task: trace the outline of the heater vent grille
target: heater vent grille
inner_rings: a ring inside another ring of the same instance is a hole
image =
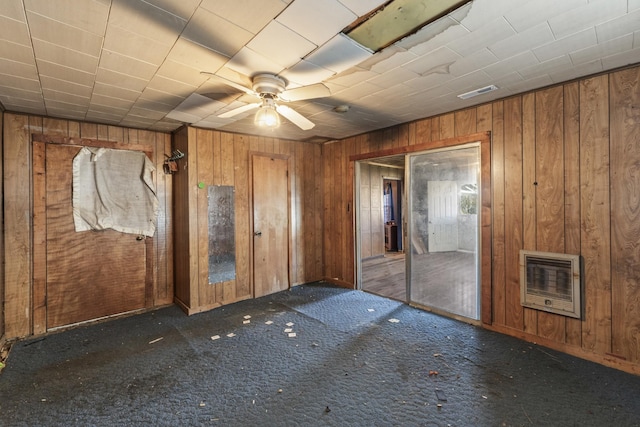
[[[521,302],[523,306],[577,318],[581,318],[581,278],[580,259],[579,255],[573,255],[543,252],[520,250],[520,260]]]

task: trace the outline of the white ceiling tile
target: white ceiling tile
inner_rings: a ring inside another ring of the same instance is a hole
[[[12,75],[0,74],[0,81],[2,81],[2,85],[22,90],[37,92],[41,90],[40,81],[38,80],[29,79],[18,76]]]
[[[45,104],[54,101],[66,103],[78,106],[87,107],[91,101],[88,97],[84,97],[71,94],[48,89],[43,89],[43,93],[45,101]]]
[[[281,73],[282,77],[291,82],[301,85],[308,85],[324,81],[334,75],[333,71],[325,69],[314,64],[304,61],[300,61],[300,62]]]
[[[4,58],[0,58],[0,73],[2,74],[22,76],[22,77],[31,79],[36,80],[39,78],[35,65],[18,62],[10,60]]]
[[[333,71],[337,74],[354,66],[371,57],[372,53],[356,43],[346,36],[341,34],[338,34],[305,58],[305,60],[319,66]]]
[[[0,39],[0,58],[5,58],[10,60],[27,64],[31,65],[35,65],[33,51],[31,47],[20,44],[15,43]]]
[[[408,69],[402,67],[398,67],[398,68],[376,76],[367,80],[379,87],[390,87],[410,80],[418,77],[420,75]]]
[[[546,74],[530,79],[526,79],[519,83],[516,83],[504,89],[509,90],[514,94],[521,93],[535,89],[543,87],[548,86],[554,83],[550,76]]]
[[[27,46],[31,45],[31,39],[27,24],[23,22],[17,21],[6,17],[0,16],[0,28],[2,28],[2,33],[1,38],[7,41]]]
[[[359,16],[363,16],[376,9],[387,2],[387,0],[338,0],[348,8],[354,13]]]
[[[86,97],[90,97],[94,87],[78,84],[78,83],[66,80],[62,80],[46,76],[41,76],[40,81],[42,85],[42,89],[48,89],[55,90],[63,92],[72,93],[81,96]]]
[[[204,118],[193,114],[182,112],[177,110],[173,110],[166,115],[166,117],[175,120],[185,123],[189,123],[192,124],[200,121]]]
[[[157,75],[184,83],[194,87],[197,87],[204,83],[209,77],[198,70],[177,62],[170,60],[166,60],[158,70]]]
[[[246,47],[243,47],[240,51],[229,60],[225,65],[228,68],[248,76],[252,76],[258,73],[269,73],[278,74],[285,68],[278,64]]]
[[[107,19],[109,15],[109,5],[98,1],[89,0],[85,0],[83,6],[79,8],[77,0],[57,0],[53,1],[31,0],[24,0],[26,10],[49,18],[97,35],[103,35],[105,30]]]
[[[82,30],[54,20],[29,12],[27,14],[32,38],[40,40],[89,55],[96,57],[100,55],[100,51],[103,43],[103,37],[94,33]]]
[[[152,110],[136,107],[132,107],[129,111],[126,118],[130,120],[135,118],[136,119],[150,119],[154,121],[159,120],[166,116],[170,111],[165,112],[163,111]]]
[[[0,16],[4,16],[21,22],[26,22],[26,18],[24,10],[23,1],[21,0],[2,0],[0,3]]]
[[[557,83],[564,82],[568,80],[573,79],[580,76],[584,76],[602,72],[603,70],[602,59],[598,59],[593,61],[585,63],[580,64],[567,69],[556,72],[550,72],[549,75],[552,80]]]
[[[103,49],[156,65],[160,65],[165,59],[171,48],[171,45],[166,45],[158,43],[155,39],[148,38],[126,29],[109,26],[106,32]]]
[[[199,8],[187,25],[181,36],[185,38],[215,51],[225,56],[230,57],[234,55],[248,42],[253,38],[254,34],[231,22],[224,19],[213,13],[202,8]]]
[[[126,74],[140,79],[149,80],[156,72],[158,67],[156,65],[141,61],[131,57],[125,56],[115,52],[104,50],[101,58],[100,59],[99,67],[102,69],[110,70],[118,72],[126,72]]]
[[[403,67],[415,72],[416,74],[425,75],[434,73],[439,74],[449,74],[449,67],[462,57],[447,47],[442,47],[432,52],[427,55],[410,62],[403,66]]]
[[[416,33],[398,41],[395,45],[406,49],[410,49],[414,54],[421,55],[425,54],[468,34],[470,31],[450,16],[444,16],[436,21],[425,26]]]
[[[47,76],[57,78],[61,80],[69,81],[88,86],[93,85],[95,80],[95,72],[90,73],[66,66],[39,59],[37,63],[38,65],[38,70],[41,76]]]
[[[161,44],[168,45],[172,45],[185,28],[186,20],[141,0],[113,0],[109,17],[109,26],[113,25],[119,28],[127,29],[149,38],[152,38]]]
[[[498,61],[495,55],[488,49],[482,49],[475,53],[460,59],[450,66],[450,71],[451,75],[457,77],[465,75],[479,69],[483,69],[488,66],[494,64]]]
[[[462,10],[467,14],[457,17],[464,26],[472,32],[488,24],[492,25],[494,20],[508,13],[513,9],[519,8],[523,4],[522,0],[518,1],[510,0],[474,0],[469,7]]]
[[[526,79],[532,79],[537,78],[542,75],[546,75],[550,73],[556,73],[571,68],[573,64],[568,54],[563,56],[554,58],[550,60],[528,67],[519,70],[518,72]]]
[[[280,14],[287,5],[283,2],[279,0],[203,0],[201,7],[210,11],[230,22],[232,22],[253,34],[257,34],[270,21]]]
[[[0,91],[4,97],[5,96],[15,98],[22,99],[35,102],[42,101],[42,91],[30,91],[11,87],[2,85],[0,80]]]
[[[214,73],[220,69],[227,62],[229,58],[219,53],[181,37],[173,47],[168,56],[168,59],[185,65],[196,70]]]
[[[639,9],[640,9],[640,0],[628,0],[628,8],[629,12]]]
[[[553,41],[554,37],[548,25],[544,22],[512,36],[504,39],[489,46],[489,49],[500,59],[504,59],[518,54],[526,50],[530,50]]]
[[[543,62],[556,57],[565,55],[569,53],[589,47],[598,43],[598,39],[594,28],[589,28],[585,30],[547,44],[533,49],[533,52],[538,59]]]
[[[627,5],[626,0],[598,0],[587,4],[581,7],[575,8],[559,14],[547,20],[556,38],[562,38],[598,24],[608,21],[624,14],[627,10]]]
[[[359,68],[367,69],[379,74],[381,74],[401,66],[418,58],[418,55],[401,47],[393,45],[385,49],[376,53],[371,57],[358,65]]]
[[[357,18],[356,15],[336,0],[296,0],[287,7],[277,18],[279,22],[296,32],[317,45],[321,45],[345,28]]]
[[[346,100],[359,99],[373,94],[380,91],[382,88],[371,83],[367,82],[362,82],[358,84],[339,92],[332,97],[339,100]]]
[[[640,62],[640,46],[629,51],[608,56],[602,59],[603,69],[607,70],[638,63]]]
[[[475,30],[462,36],[447,44],[447,47],[462,56],[468,55],[489,46],[502,41],[516,34],[512,27],[508,24],[504,18],[500,17]]]
[[[194,92],[197,86],[189,85],[179,81],[173,80],[159,75],[155,75],[149,82],[146,89],[152,89],[156,90],[160,92],[164,92],[185,97]]]
[[[605,56],[609,56],[629,50],[633,49],[633,34],[627,34],[627,35],[584,49],[574,52],[570,54],[571,59],[575,65],[595,60]]]
[[[559,14],[585,6],[588,0],[536,0],[526,2],[511,10],[505,13],[505,18],[516,32],[521,32],[534,26],[540,23],[548,20]]]
[[[622,16],[611,20],[596,26],[597,40],[601,43],[621,36],[630,33],[640,30],[640,9],[637,10]]]
[[[532,51],[527,50],[527,51],[490,65],[482,69],[493,78],[497,79],[512,73],[520,69],[532,66],[540,63]]]
[[[146,88],[142,93],[136,105],[142,106],[142,102],[146,100],[163,104],[171,106],[173,108],[181,103],[185,98],[185,96],[180,96],[156,90],[157,89]]]
[[[134,104],[134,101],[130,101],[117,98],[110,97],[105,95],[93,94],[90,101],[91,107],[92,109],[96,110],[97,106],[101,106],[107,111],[110,109],[115,109],[122,110],[124,115]]]
[[[487,86],[493,82],[493,79],[481,70],[476,71],[454,79],[449,81],[446,85],[450,92],[456,95]]]
[[[380,75],[380,74],[369,70],[363,69],[359,67],[354,67],[349,70],[344,72],[339,75],[332,76],[328,81],[325,81],[325,84],[332,84],[339,85],[341,90],[345,88],[364,81],[371,79]]]
[[[155,6],[181,18],[184,20],[188,20],[193,14],[198,6],[201,2],[201,0],[181,0],[177,1],[173,0],[144,0]]]
[[[98,63],[98,57],[90,55],[47,42],[42,40],[34,39],[33,44],[34,51],[39,60],[46,61],[59,64],[72,69],[90,73],[95,73]],[[63,80],[67,80],[65,68],[64,73],[50,76]]]
[[[175,102],[167,103],[161,102],[157,102],[153,100],[143,98],[141,94],[141,97],[137,99],[134,105],[136,107],[147,109],[157,110],[158,111],[162,111],[166,113],[174,109],[180,102],[180,100],[176,100]]]
[[[135,91],[141,91],[146,87],[148,80],[135,77],[115,71],[102,68],[98,68],[96,75],[96,81],[107,85],[116,86]]]
[[[247,47],[285,68],[286,68],[298,62],[317,47],[316,45],[306,39],[277,21],[271,21],[268,25],[255,36],[247,45]]]
[[[414,88],[414,90],[419,91],[428,90],[435,87],[442,87],[451,77],[448,71],[443,73],[435,72],[404,82],[404,84],[410,87]]]

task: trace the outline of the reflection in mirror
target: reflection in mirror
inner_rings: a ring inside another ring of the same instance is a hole
[[[211,284],[218,283],[235,279],[235,243],[234,198],[234,188],[231,186],[208,186],[208,226],[209,282]]]

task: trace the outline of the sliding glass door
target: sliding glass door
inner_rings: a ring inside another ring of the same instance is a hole
[[[406,180],[409,184],[408,193],[408,237],[405,248],[408,258],[408,298],[411,303],[437,311],[475,320],[479,320],[479,226],[478,221],[479,195],[480,149],[478,143],[463,146],[408,155]]]

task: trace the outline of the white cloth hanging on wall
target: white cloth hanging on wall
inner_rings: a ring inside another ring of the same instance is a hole
[[[156,227],[159,206],[152,177],[155,167],[144,153],[136,151],[83,147],[73,160],[73,211],[75,230],[80,231],[113,229],[121,232],[153,237]]]

